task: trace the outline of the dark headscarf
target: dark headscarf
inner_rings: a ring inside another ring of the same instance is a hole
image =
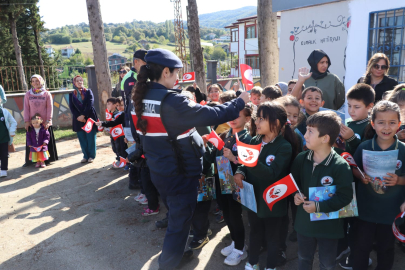
[[[323,51],[319,49],[315,50],[310,54],[310,55],[307,60],[309,65],[311,66],[310,72],[312,72],[312,77],[316,80],[324,78],[329,72],[329,70],[327,68],[326,72],[322,73],[319,72],[317,66],[321,59],[326,56],[329,62],[328,67],[329,68],[331,64],[331,62],[329,56]]]

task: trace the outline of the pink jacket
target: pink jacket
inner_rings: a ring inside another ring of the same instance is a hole
[[[39,94],[35,94],[30,90],[25,94],[24,101],[24,122],[30,122],[32,117],[37,113],[39,113],[43,119],[45,125],[48,120],[50,120],[49,124],[52,125],[53,107],[53,102],[52,95],[47,91],[43,91]]]

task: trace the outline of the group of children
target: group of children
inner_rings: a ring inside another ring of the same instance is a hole
[[[405,210],[405,169],[403,165],[405,145],[402,141],[405,137],[401,120],[405,106],[405,84],[398,85],[394,90],[386,93],[385,99],[374,105],[375,93],[371,86],[361,83],[353,86],[346,95],[350,120],[343,124],[341,118],[332,110],[320,110],[324,103],[322,90],[316,87],[303,88],[301,100],[289,95],[283,96],[278,86],[254,87],[251,91],[251,101],[234,121],[225,123],[228,128],[223,132],[218,132],[218,127],[212,127],[226,143],[222,151],[206,140],[206,152],[204,156],[203,178],[215,176],[216,199],[232,238],[232,243],[220,251],[225,257],[224,264],[236,265],[249,256],[245,270],[259,269],[259,255],[262,249],[267,249],[267,261],[264,269],[273,269],[285,263],[285,254],[289,220],[288,211],[291,206],[294,230],[288,239],[298,242],[298,269],[312,269],[314,255],[318,246],[320,269],[333,269],[338,261],[343,269],[365,269],[372,263],[369,255],[374,246],[377,252],[377,269],[391,269],[394,262],[395,237],[391,227],[397,214]],[[257,213],[247,210],[250,228],[249,239],[249,255],[247,255],[245,244],[245,231],[242,219],[242,206],[233,199],[231,194],[221,194],[215,160],[219,155],[229,159],[236,184],[243,189],[243,180],[253,185],[257,204]],[[386,151],[398,149],[397,166],[395,174],[387,172],[381,181],[386,192],[381,194],[372,189],[373,179],[363,172],[363,150],[376,151]],[[276,203],[271,211],[263,198],[264,189],[291,173],[300,191]],[[193,223],[193,240],[189,246],[194,249],[202,248],[209,240],[208,215],[204,202],[198,202]],[[242,142],[253,145],[262,144],[256,167],[239,165],[235,134]],[[353,198],[353,191],[357,195],[358,217],[317,221],[310,221],[310,213],[328,213],[337,211],[350,204]],[[309,188],[335,186],[336,192],[328,201],[309,201]],[[207,92],[212,101],[207,106],[225,102],[237,96],[233,91],[222,92],[218,85],[212,85]],[[352,155],[359,168],[352,167],[341,155],[345,151]],[[345,143],[345,149],[336,145],[338,139]]]

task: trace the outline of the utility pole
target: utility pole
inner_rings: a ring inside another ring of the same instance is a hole
[[[200,36],[199,25],[198,10],[196,0],[188,0],[188,4],[189,20],[188,24],[189,26],[188,33],[189,31],[189,42],[190,52],[192,52],[195,75],[196,79],[196,84],[200,87],[201,91],[207,94],[207,88],[205,74],[203,54],[201,45]]]
[[[99,0],[86,0],[91,37],[93,50],[94,61],[97,83],[100,113],[102,120],[105,120],[105,114],[103,113],[106,109],[106,100],[110,97],[112,92],[110,72],[108,64],[107,54],[106,43],[104,32],[104,28],[101,13],[100,5]]]
[[[278,35],[277,37],[277,13],[272,11],[272,0],[258,0],[257,10],[258,18],[258,34],[260,69],[261,83],[263,87],[276,84],[278,82],[279,62]]]

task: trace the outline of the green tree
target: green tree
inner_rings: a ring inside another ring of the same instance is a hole
[[[85,60],[84,64],[87,66],[89,65],[93,65],[94,64],[93,60],[89,57],[88,56]]]
[[[166,40],[164,36],[162,36],[164,35],[160,36],[158,40],[160,44],[166,44]]]
[[[79,48],[78,47],[75,51],[75,54],[81,54],[81,52]]]
[[[221,47],[217,46],[219,47],[216,47],[213,51],[211,55],[211,59],[214,60],[225,60],[227,55],[225,51]]]

